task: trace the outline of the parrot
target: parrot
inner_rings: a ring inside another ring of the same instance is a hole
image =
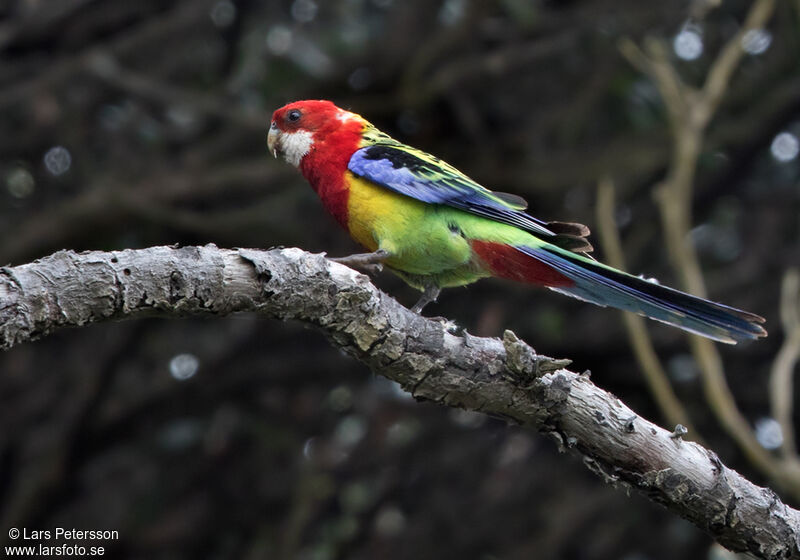
[[[767,336],[760,316],[682,292],[602,264],[590,256],[589,229],[582,224],[540,220],[526,212],[527,202],[517,195],[491,191],[441,159],[393,139],[358,114],[340,108],[328,100],[304,100],[290,103],[274,111],[268,132],[268,147],[272,155],[298,168],[334,219],[368,252],[333,259],[351,267],[368,270],[385,267],[423,294],[411,310],[419,314],[427,304],[436,301],[442,288],[463,286],[489,276],[541,286],[590,303],[630,311],[722,343],[734,344]]]

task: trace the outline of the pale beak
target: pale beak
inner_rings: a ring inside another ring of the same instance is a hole
[[[278,156],[277,145],[280,135],[280,131],[277,127],[275,123],[273,122],[270,127],[268,134],[268,148],[275,158],[279,157]]]

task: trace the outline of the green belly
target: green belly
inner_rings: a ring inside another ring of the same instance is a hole
[[[432,284],[441,287],[447,287],[464,285],[489,275],[475,258],[464,228],[474,229],[489,221],[446,206],[427,204],[393,192],[356,177],[351,177],[348,205],[348,224],[351,235],[358,242],[372,251],[383,249],[392,254],[384,263],[411,285],[420,289]]]

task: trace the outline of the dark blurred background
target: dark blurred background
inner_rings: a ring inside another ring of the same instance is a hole
[[[616,185],[616,218],[630,271],[678,284],[667,258],[652,190],[667,170],[672,141],[662,99],[653,83],[620,56],[619,40],[661,37],[685,83],[700,85],[720,48],[741,26],[749,1],[699,2],[468,0],[177,0],[9,0],[0,5],[0,264],[22,264],[60,249],[122,249],[174,243],[250,247],[291,246],[343,256],[358,249],[327,215],[299,173],[267,154],[266,131],[272,109],[299,98],[327,98],[366,117],[394,136],[446,159],[491,189],[522,194],[542,219],[578,221],[596,229],[597,181],[608,176]],[[0,497],[2,529],[68,527],[119,530],[120,539],[103,542],[110,558],[491,559],[626,559],[710,558],[721,553],[701,531],[640,496],[603,484],[572,455],[559,455],[551,441],[487,417],[415,402],[396,387],[335,350],[314,330],[248,315],[220,319],[140,320],[66,331],[0,355]],[[800,263],[800,3],[780,0],[770,24],[743,43],[746,52],[707,135],[696,176],[692,235],[712,298],[765,316],[771,337],[744,347],[720,348],[736,401],[765,447],[774,448],[782,435],[769,415],[766,379],[783,338],[779,318],[780,281],[787,267]],[[573,370],[592,369],[594,382],[618,395],[644,417],[665,424],[637,369],[619,314],[545,291],[485,280],[466,289],[447,290],[429,313],[450,317],[476,335],[497,336],[509,327],[545,355],[574,359]],[[749,464],[709,411],[683,333],[652,323],[649,330],[677,393],[708,444],[728,464],[761,485],[771,482]],[[407,305],[418,295],[387,274],[375,282]]]

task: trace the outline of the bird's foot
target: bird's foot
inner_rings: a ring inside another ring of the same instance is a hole
[[[373,264],[363,264],[359,266],[354,267],[367,273],[370,275],[375,276],[383,271],[383,263],[375,263]]]
[[[423,308],[428,304],[436,301],[441,291],[441,289],[437,286],[427,285],[422,295],[416,303],[410,310],[416,314],[420,314]]]
[[[425,289],[422,295],[415,305],[410,310],[417,314],[421,314],[422,309],[428,304],[436,301],[441,290],[438,286],[429,285]],[[445,330],[451,334],[459,336],[465,332],[465,327],[460,326],[452,320],[442,316],[436,316],[432,317],[425,317],[429,320],[440,323]]]
[[[346,266],[366,272],[370,274],[377,274],[383,270],[383,262],[391,255],[388,251],[381,249],[371,253],[363,253],[355,254],[344,257],[330,258],[330,260]]]

